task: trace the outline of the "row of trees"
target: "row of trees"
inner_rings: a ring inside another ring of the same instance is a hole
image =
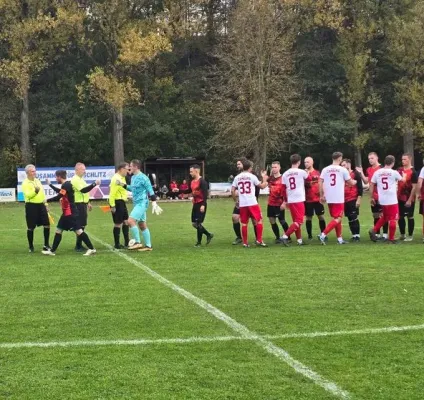
[[[322,162],[331,149],[340,149],[353,156],[358,165],[362,164],[361,156],[368,150],[397,153],[403,150],[410,152],[423,147],[424,123],[424,0],[0,0],[0,186],[13,182],[16,165],[36,161],[38,165],[65,165],[81,159],[88,164],[115,164],[127,157],[207,155],[210,173],[227,175],[232,156],[243,154],[250,156],[258,167],[264,167],[267,162],[293,151],[312,154]]]

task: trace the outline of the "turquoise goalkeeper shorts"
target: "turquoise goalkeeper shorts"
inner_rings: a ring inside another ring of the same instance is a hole
[[[138,222],[146,222],[147,217],[146,216],[146,212],[148,207],[148,203],[144,205],[135,205],[132,211],[131,212],[129,217],[137,221]]]

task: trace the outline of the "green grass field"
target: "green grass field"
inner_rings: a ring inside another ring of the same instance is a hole
[[[270,247],[245,249],[231,245],[233,238],[231,222],[232,202],[228,200],[211,200],[205,225],[216,236],[210,246],[195,249],[196,233],[190,222],[191,204],[183,202],[164,203],[162,216],[148,216],[154,249],[151,253],[114,252],[105,244],[112,244],[112,223],[110,215],[102,213],[97,202],[90,216],[88,231],[98,251],[97,256],[85,257],[74,252],[74,234],[66,233],[55,258],[41,255],[42,229],[35,232],[36,253],[28,255],[23,205],[0,205],[0,399],[328,399],[341,398],[364,399],[422,399],[424,391],[424,246],[421,242],[421,216],[416,215],[415,241],[396,246],[369,242],[367,231],[371,225],[368,201],[364,199],[361,215],[362,243],[337,246],[333,237],[324,248],[315,239],[309,246],[285,248],[274,244],[270,226],[265,224],[265,240]],[[350,238],[346,219],[344,227],[345,238]],[[59,209],[54,205],[53,211],[57,216]],[[315,233],[319,224],[314,219]]]

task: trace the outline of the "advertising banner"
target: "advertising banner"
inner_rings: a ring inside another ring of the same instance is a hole
[[[15,202],[16,200],[16,189],[12,188],[0,188],[0,202]]]
[[[102,166],[98,167],[87,167],[84,179],[89,185],[97,180],[101,181],[100,186],[95,187],[90,193],[90,199],[108,199],[110,190],[109,185],[111,179],[115,173],[115,166]],[[41,182],[47,198],[53,197],[56,193],[46,184],[46,179],[49,179],[52,184],[56,186],[59,186],[55,178],[55,170],[66,170],[68,179],[69,180],[75,175],[74,167],[44,167],[42,168],[37,168],[37,177]],[[25,168],[18,168],[17,173],[18,182],[17,195],[18,201],[24,201],[24,197],[22,191],[22,183],[26,177]]]

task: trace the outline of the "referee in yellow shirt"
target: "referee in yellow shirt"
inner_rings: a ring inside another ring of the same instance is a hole
[[[71,178],[71,183],[74,190],[75,202],[77,210],[78,216],[77,215],[79,226],[84,230],[87,225],[88,215],[88,211],[91,211],[92,208],[89,202],[89,193],[95,186],[100,184],[99,180],[92,184],[88,186],[83,178],[86,168],[84,164],[79,162],[75,166],[75,175]],[[79,252],[83,252],[87,250],[82,245],[82,239],[77,235],[75,250]]]
[[[50,229],[50,225],[46,203],[45,193],[42,184],[36,177],[36,169],[34,165],[30,164],[25,167],[25,170],[27,177],[22,184],[22,189],[25,201],[25,209],[27,228],[27,236],[29,247],[29,252],[33,254],[34,250],[33,240],[34,238],[34,229],[38,226],[44,226],[44,243],[43,250],[45,251],[50,249],[49,243]]]

